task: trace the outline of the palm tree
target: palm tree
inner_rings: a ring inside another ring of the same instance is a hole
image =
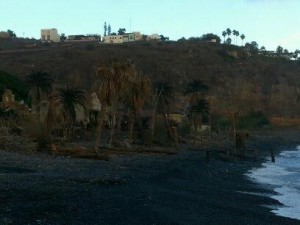
[[[97,96],[101,103],[101,110],[99,116],[99,120],[97,132],[98,137],[96,141],[95,150],[97,151],[100,145],[101,136],[104,119],[107,107],[111,105],[112,111],[114,108],[118,108],[118,104],[124,96],[124,91],[128,86],[131,81],[134,80],[137,75],[136,70],[132,64],[128,63],[121,62],[116,60],[114,60],[108,64],[101,62],[96,66],[96,74],[97,80],[94,88]],[[112,142],[112,138],[114,130],[114,123],[111,127],[110,143]],[[119,117],[114,111],[113,118]]]
[[[133,79],[129,86],[129,87],[127,92],[125,96],[124,102],[130,112],[129,119],[129,127],[128,138],[131,142],[133,138],[133,133],[134,121],[137,116],[138,116],[146,102],[149,100],[151,93],[151,84],[149,79],[144,77],[140,74],[137,75],[134,81]]]
[[[46,95],[50,93],[52,88],[53,79],[51,77],[48,73],[42,71],[38,71],[34,70],[31,74],[26,77],[26,81],[30,87],[29,94],[35,100],[37,117],[39,120],[40,116],[40,106],[42,99],[43,95]]]
[[[85,95],[83,91],[77,88],[70,88],[68,85],[66,88],[62,88],[58,89],[58,93],[59,101],[62,107],[62,113],[67,120],[68,123],[71,131],[76,120],[76,110],[80,110],[80,106],[81,107],[85,109]]]
[[[237,37],[239,36],[239,32],[237,30],[233,30],[233,32],[232,32],[235,37],[235,44],[237,44]]]
[[[160,113],[166,113],[167,109],[172,101],[174,101],[175,97],[174,96],[173,87],[167,82],[155,82],[153,86],[156,93],[159,93],[157,97],[157,111]]]
[[[208,116],[209,112],[209,104],[205,99],[201,97],[202,98],[197,99],[195,103],[188,107],[187,115],[188,117],[191,121],[193,125],[194,134],[194,138],[196,138],[196,135],[198,130],[202,123],[203,119],[204,116]]]
[[[228,28],[227,27],[226,32],[228,36],[229,39],[232,32],[230,28]]]
[[[235,37],[236,36],[236,32],[238,31],[234,30],[233,29],[232,33]]]
[[[236,31],[236,46],[237,44],[237,36],[238,38],[240,34],[239,31]]]
[[[60,104],[60,100],[58,96],[59,95],[53,94],[52,93],[49,97],[48,104],[48,110],[45,118],[45,122],[47,127],[48,132],[50,132],[52,130],[53,126],[57,121],[58,117],[58,113],[57,112]]]
[[[200,80],[195,80],[187,84],[185,91],[185,94],[187,98],[189,106],[190,105],[194,103],[201,97],[203,97],[204,93],[205,92],[210,88]]]
[[[222,35],[224,38],[224,44],[225,42],[225,37],[227,36],[227,32],[225,31],[224,31],[223,30]]]
[[[243,33],[240,37],[242,41],[242,47],[243,45],[243,40],[245,39],[245,35]]]
[[[169,136],[170,138],[170,126],[167,118],[166,117],[167,112],[170,104],[175,99],[174,95],[173,88],[168,82],[157,82],[153,84],[155,92],[154,94],[153,92],[152,105],[153,109],[152,113],[152,117],[150,126],[151,134],[151,142],[152,142],[154,135],[156,116],[157,112],[163,115],[164,115],[165,123],[166,124]]]

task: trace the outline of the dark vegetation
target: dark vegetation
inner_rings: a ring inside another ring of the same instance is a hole
[[[240,97],[245,99],[244,103],[246,111],[261,111],[269,115],[274,115],[292,117],[298,116],[300,110],[298,104],[300,97],[298,89],[300,82],[298,78],[300,67],[300,61],[290,61],[280,58],[272,58],[257,54],[251,54],[239,47],[230,45],[223,45],[194,41],[180,41],[178,42],[170,42],[142,43],[119,46],[95,44],[92,51],[85,43],[66,46],[55,45],[44,47],[47,51],[4,54],[0,54],[0,70],[5,71],[22,79],[34,69],[45,71],[50,74],[58,82],[63,84],[70,83],[84,89],[93,85],[95,78],[94,66],[100,60],[108,60],[114,58],[122,60],[130,59],[142,73],[149,77],[152,82],[162,81],[167,82],[174,87],[175,92],[181,92],[190,80],[201,80],[210,87],[209,95],[220,101],[219,106],[224,102],[224,94],[233,95],[238,92]]]
[[[215,130],[225,130],[248,129],[268,126],[270,117],[276,116],[280,117],[297,118],[300,113],[299,73],[300,69],[300,61],[290,61],[283,58],[272,58],[240,47],[226,44],[212,43],[195,38],[176,42],[146,42],[118,45],[107,45],[95,43],[51,44],[45,47],[40,43],[36,45],[35,50],[42,49],[44,51],[20,51],[19,44],[14,45],[18,52],[4,52],[0,54],[0,70],[5,72],[1,72],[1,90],[11,88],[17,99],[24,99],[29,89],[33,91],[34,85],[27,82],[28,86],[21,81],[28,81],[28,74],[41,73],[51,76],[50,82],[55,81],[53,85],[60,88],[69,85],[73,92],[81,89],[89,93],[99,78],[95,72],[101,62],[114,70],[100,75],[100,80],[114,77],[106,82],[113,82],[115,90],[98,89],[98,96],[105,106],[116,108],[123,104],[126,110],[125,114],[129,120],[129,140],[133,139],[134,120],[138,120],[141,110],[147,108],[153,110],[159,116],[155,119],[163,124],[150,128],[151,132],[163,133],[149,142],[164,143],[164,139],[170,139],[171,132],[170,127],[163,125],[167,119],[163,116],[169,113],[185,114],[188,121],[180,126],[178,130],[190,130],[189,126],[198,127],[204,122],[212,125]],[[64,99],[56,95],[52,95],[49,105],[59,102],[64,110],[66,126],[71,127],[74,121],[74,109],[64,108]],[[113,61],[134,64],[133,76],[128,81],[119,83],[118,73],[124,69],[122,64]],[[116,110],[110,115],[120,121],[120,111]],[[1,48],[11,41],[10,49],[17,40],[9,40],[1,43]],[[112,131],[109,144],[117,134]],[[47,127],[52,118],[49,110]],[[99,112],[100,124],[104,116]],[[146,86],[152,86],[151,95]],[[138,136],[150,137],[147,133]],[[158,140],[165,135],[170,137]],[[46,97],[52,93],[45,92]],[[36,90],[36,98],[40,96]],[[144,123],[140,121],[139,127]],[[212,34],[207,34],[203,39]],[[131,79],[137,80],[132,83]],[[71,100],[71,105],[75,106]]]
[[[6,72],[0,71],[0,95],[2,96],[3,94],[5,89],[9,89],[12,90],[15,95],[16,100],[22,100],[26,101],[27,99],[27,86],[22,79],[21,79]]]

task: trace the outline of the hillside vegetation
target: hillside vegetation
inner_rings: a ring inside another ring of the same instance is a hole
[[[208,98],[210,102],[212,116],[223,114],[234,108],[242,114],[254,112],[262,112],[268,116],[297,117],[300,113],[299,103],[300,99],[300,81],[298,77],[300,72],[300,61],[290,61],[278,58],[272,58],[257,54],[253,55],[236,46],[193,41],[184,41],[180,42],[171,42],[141,43],[126,45],[105,45],[97,43],[67,43],[49,46],[39,45],[23,51],[0,53],[0,70],[17,76],[22,79],[34,69],[45,71],[50,74],[58,82],[62,84],[68,84],[88,90],[93,84],[95,80],[94,66],[98,61],[111,59],[130,60],[135,64],[137,69],[150,78],[151,82],[162,81],[168,82],[173,86],[177,93],[182,93],[187,83],[193,80],[201,80],[210,87]]]

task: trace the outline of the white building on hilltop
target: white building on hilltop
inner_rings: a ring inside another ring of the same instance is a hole
[[[41,41],[44,42],[60,42],[60,35],[58,33],[57,29],[53,28],[51,29],[42,29],[41,32]]]
[[[148,35],[147,38],[148,41],[155,40],[161,40],[161,39],[160,35],[156,34],[150,34],[152,35]]]
[[[140,32],[134,32],[130,33],[125,33],[121,35],[115,34],[111,35],[107,35],[103,37],[103,41],[104,43],[113,44],[119,44],[131,42],[140,41],[142,40],[142,36]]]
[[[123,42],[123,35],[107,35],[109,36],[105,36],[103,37],[103,41],[104,43],[115,44],[122,44]]]

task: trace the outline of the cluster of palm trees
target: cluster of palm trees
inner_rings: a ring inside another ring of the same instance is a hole
[[[231,35],[232,33],[235,37],[235,45],[237,45],[237,38],[240,36],[240,37],[242,41],[242,45],[243,47],[243,42],[245,38],[245,35],[243,34],[241,34],[241,36],[239,32],[240,31],[234,30],[232,32],[230,28],[227,28],[226,30],[222,32],[222,36],[224,37],[224,43],[229,44],[233,43],[232,42]],[[227,40],[226,38],[227,35]]]
[[[150,143],[153,142],[155,130],[156,117],[159,116],[163,119],[169,139],[176,145],[175,141],[177,133],[173,133],[174,128],[171,121],[168,116],[170,112],[170,106],[176,101],[174,89],[168,82],[156,82],[152,84],[148,77],[145,76],[137,70],[134,64],[128,61],[112,60],[108,62],[100,62],[95,65],[95,69],[96,79],[94,85],[89,92],[95,92],[101,104],[101,108],[97,120],[97,127],[95,145],[95,149],[98,153],[99,148],[104,145],[103,136],[103,129],[108,116],[111,122],[110,127],[109,137],[105,144],[111,146],[119,142],[121,138],[121,124],[126,116],[128,130],[126,134],[126,140],[131,144],[134,140],[137,132],[133,129],[137,127],[142,128],[142,114],[148,109],[150,119],[148,128],[149,134],[147,137]],[[36,115],[36,120],[44,123],[49,133],[56,127],[59,126],[68,130],[67,135],[71,135],[75,124],[78,110],[82,109],[86,110],[86,93],[82,90],[68,85],[62,88],[53,89],[54,81],[48,73],[41,71],[34,70],[26,77],[26,81],[29,87],[29,96],[35,109]],[[186,98],[184,111],[195,129],[201,125],[204,116],[208,115],[209,111],[209,105],[205,98],[205,93],[209,88],[200,81],[194,81],[187,84],[184,94]],[[41,105],[47,104],[47,112],[45,118],[41,118]]]
[[[50,132],[53,126],[56,122],[62,122],[66,124],[71,130],[76,120],[76,110],[80,107],[85,108],[85,95],[83,91],[77,88],[67,86],[64,88],[58,88],[57,90],[53,90],[52,86],[54,81],[48,73],[41,71],[34,70],[33,72],[26,77],[26,81],[29,87],[29,96],[32,102],[36,109],[36,115],[38,120],[41,120],[40,115],[41,114],[40,109],[42,104],[46,103],[48,104],[48,108],[45,120],[48,129]]]

